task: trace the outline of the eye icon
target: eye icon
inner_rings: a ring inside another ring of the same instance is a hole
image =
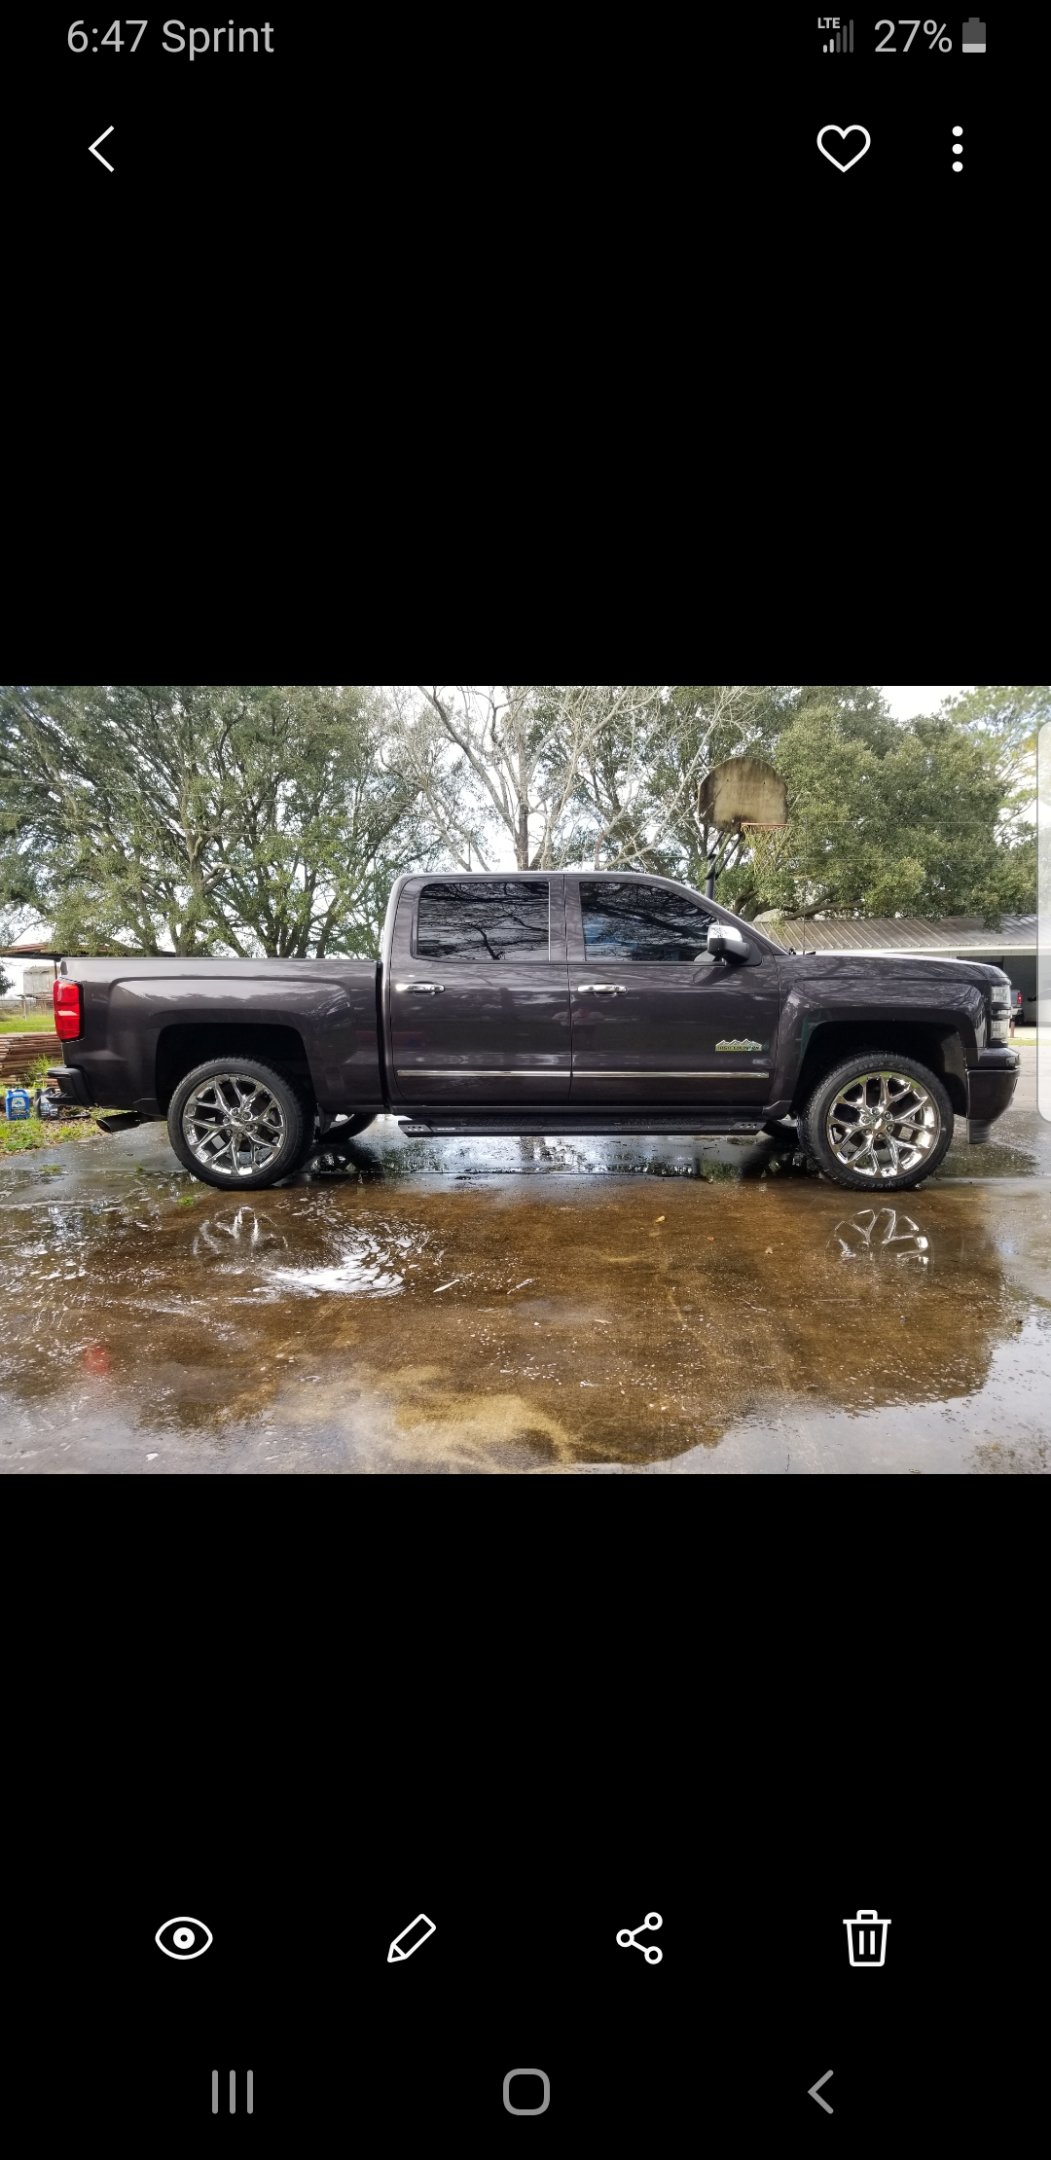
[[[155,1941],[164,1954],[178,1961],[188,1961],[200,1956],[209,1948],[213,1940],[212,1932],[201,1921],[185,1916],[178,1916],[161,1925],[156,1934]]]

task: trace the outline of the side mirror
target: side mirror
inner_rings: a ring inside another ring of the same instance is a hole
[[[744,935],[734,926],[720,922],[713,923],[708,935],[707,950],[711,957],[728,961],[740,961],[749,959],[751,949]]]

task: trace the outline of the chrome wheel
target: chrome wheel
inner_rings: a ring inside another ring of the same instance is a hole
[[[267,1169],[275,1161],[286,1141],[286,1121],[280,1103],[264,1084],[243,1074],[229,1073],[208,1078],[190,1094],[182,1111],[182,1133],[188,1148],[199,1163],[231,1179]]]
[[[841,1167],[877,1182],[915,1171],[931,1155],[941,1137],[942,1123],[938,1106],[923,1085],[914,1078],[888,1070],[866,1073],[848,1082],[835,1097],[827,1113],[825,1135],[829,1149]]]

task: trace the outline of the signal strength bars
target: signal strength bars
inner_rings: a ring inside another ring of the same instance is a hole
[[[854,24],[852,18],[846,25],[842,26],[835,36],[823,45],[822,50],[827,53],[853,51],[854,45],[853,34]]]

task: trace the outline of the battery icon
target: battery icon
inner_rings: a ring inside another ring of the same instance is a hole
[[[986,52],[986,24],[976,18],[969,18],[962,26],[962,51],[967,52]]]

